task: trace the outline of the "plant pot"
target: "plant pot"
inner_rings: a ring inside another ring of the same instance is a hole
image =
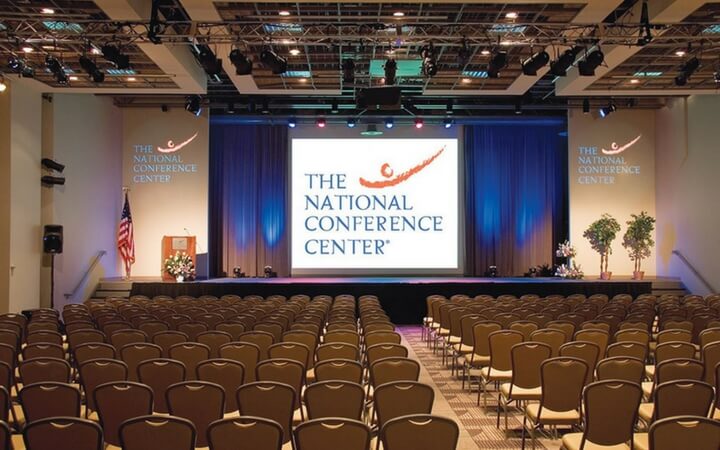
[[[633,280],[643,280],[644,278],[644,271],[634,271],[633,274]]]
[[[603,280],[610,280],[612,275],[612,272],[602,272],[600,275],[600,279]]]
[[[180,275],[176,276],[176,280],[179,284],[180,283],[184,281],[184,276]]]

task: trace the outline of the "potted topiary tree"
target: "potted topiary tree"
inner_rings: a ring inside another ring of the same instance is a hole
[[[612,252],[611,245],[620,229],[620,226],[616,219],[609,214],[605,213],[599,219],[594,222],[584,231],[583,236],[589,240],[591,247],[599,253],[601,257],[600,268],[600,278],[604,280],[610,280],[612,272],[608,272],[608,262],[609,256]]]
[[[644,210],[639,215],[631,214],[631,220],[626,222],[628,227],[623,237],[623,247],[627,249],[630,259],[634,261],[633,279],[640,280],[644,278],[644,273],[641,269],[641,261],[651,255],[651,250],[655,243],[652,237],[652,232],[654,231],[656,219],[648,215]]]

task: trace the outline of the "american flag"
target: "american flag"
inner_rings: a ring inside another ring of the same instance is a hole
[[[127,193],[125,193],[124,205],[118,231],[118,249],[125,266],[126,277],[130,277],[131,273],[131,266],[135,261],[134,240],[133,225],[128,197]]]

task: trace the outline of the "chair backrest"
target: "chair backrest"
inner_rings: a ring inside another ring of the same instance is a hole
[[[22,406],[23,414],[27,423],[50,417],[58,417],[62,416],[71,417],[80,417],[81,405],[81,395],[79,389],[67,383],[49,382],[42,382],[23,386],[18,395],[19,401]]]
[[[165,322],[158,320],[151,320],[139,324],[138,329],[143,332],[147,335],[149,340],[152,341],[155,335],[162,332],[169,331],[170,329],[169,325]]]
[[[370,442],[370,428],[364,423],[358,420],[339,418],[322,418],[305,422],[297,426],[294,432],[296,449],[301,450],[335,450],[341,448],[345,450],[365,450],[369,448]]]
[[[198,334],[196,338],[197,342],[207,345],[210,350],[210,358],[220,358],[219,350],[222,345],[232,342],[233,338],[230,334],[223,331],[212,330],[204,332]]]
[[[249,342],[257,345],[260,351],[259,357],[259,361],[263,360],[268,359],[268,350],[271,345],[275,342],[275,337],[271,334],[267,332],[261,331],[249,331],[251,332],[246,332],[240,335],[239,342]]]
[[[690,343],[692,340],[692,332],[688,330],[677,328],[679,329],[666,329],[658,333],[656,340],[658,345],[668,342],[677,342],[677,341]]]
[[[720,342],[720,328],[716,327],[708,328],[704,330],[699,333],[699,342],[701,349],[705,347],[708,344],[716,342]]]
[[[134,382],[111,382],[98,385],[93,392],[94,401],[103,431],[105,443],[120,446],[119,429],[121,424],[125,421],[135,417],[153,414],[153,390],[146,385]]]
[[[378,426],[381,429],[388,421],[405,415],[416,414],[431,414],[434,401],[434,392],[431,386],[419,382],[403,381],[382,384],[375,389],[374,394],[374,398],[375,410],[377,414]]]
[[[620,445],[631,441],[633,437],[633,428],[637,418],[637,412],[642,396],[642,390],[639,384],[617,380],[607,380],[589,384],[585,389],[583,394],[585,421],[585,429],[583,433],[581,448],[585,445],[585,440],[597,445]]]
[[[180,323],[177,327],[177,330],[184,333],[188,336],[189,341],[194,342],[196,341],[198,335],[208,330],[208,326],[204,323],[191,321],[193,322]]]
[[[345,331],[328,331],[324,336],[324,343],[345,343],[353,345],[359,348],[360,342],[360,337],[357,332]]]
[[[283,383],[292,386],[296,394],[295,402],[296,408],[300,406],[300,397],[302,388],[305,383],[305,376],[306,372],[304,366],[300,363],[296,361],[287,359],[268,359],[259,363],[256,367],[256,379],[259,381],[271,381]]]
[[[683,415],[708,416],[715,395],[713,386],[704,382],[693,380],[677,380],[663,383],[656,386],[653,392],[653,402],[654,404],[653,415],[654,420]]]
[[[673,450],[683,448],[697,450],[715,450],[720,448],[720,421],[696,416],[677,416],[657,421],[651,425],[649,432],[649,448],[655,450]]]
[[[621,356],[637,358],[643,362],[647,360],[648,346],[645,344],[629,341],[617,342],[609,345],[606,351],[607,357],[612,357]]]
[[[387,343],[383,344],[377,344],[367,347],[366,352],[367,364],[371,366],[374,362],[384,358],[393,357],[399,357],[406,358],[408,355],[408,349],[404,346],[400,344],[394,344]]]
[[[140,382],[148,386],[153,390],[154,396],[154,404],[153,411],[159,413],[168,413],[168,408],[165,393],[169,386],[180,382],[185,381],[186,369],[183,363],[176,360],[159,358],[145,361],[139,364],[137,368],[138,378]]]
[[[379,438],[382,442],[384,450],[455,450],[457,445],[459,433],[459,427],[453,420],[439,416],[422,414],[404,416],[388,421],[380,431]]]
[[[694,358],[696,351],[694,345],[688,341],[689,342],[679,341],[667,341],[664,343],[659,343],[655,350],[655,360],[656,364],[671,359],[681,358],[690,359]]]
[[[138,365],[144,361],[152,359],[157,359],[162,357],[162,348],[155,344],[144,342],[140,343],[134,343],[128,344],[122,347],[119,352],[121,360],[128,366],[128,381],[138,381],[137,369]]]
[[[233,360],[217,358],[203,361],[198,364],[196,368],[197,379],[203,381],[211,382],[220,385],[225,392],[225,413],[236,411],[238,410],[235,394],[236,390],[243,384],[245,370],[243,364]]]
[[[250,416],[241,416],[217,421],[210,424],[207,431],[210,450],[280,450],[282,446],[283,428],[273,420]]]
[[[115,332],[110,335],[110,343],[115,347],[118,354],[122,348],[126,345],[133,343],[137,343],[148,342],[147,334],[139,330],[127,329],[125,330],[119,330]]]
[[[268,350],[268,355],[270,359],[288,359],[296,361],[301,364],[306,368],[307,363],[310,356],[310,350],[305,344],[294,342],[279,342],[270,346]]]
[[[116,381],[127,381],[128,377],[128,366],[123,362],[118,360],[108,359],[96,359],[84,362],[79,368],[80,377],[84,391],[86,395],[87,408],[90,410],[96,410],[93,393],[96,387],[101,384]]]
[[[549,345],[539,342],[528,341],[515,344],[511,349],[512,380],[511,381],[510,391],[511,395],[514,387],[526,389],[533,389],[541,386],[540,372],[540,368],[543,362],[551,357],[552,353],[552,349]]]
[[[419,377],[420,367],[418,362],[409,358],[393,357],[384,358],[374,362],[369,368],[371,385],[376,387],[382,384],[395,381],[417,381]]]
[[[360,358],[359,347],[344,343],[324,343],[326,344],[319,345],[316,350],[316,364],[319,362],[331,359],[347,359],[359,361]]]
[[[27,345],[23,348],[22,353],[23,359],[26,360],[41,357],[46,357],[64,359],[65,357],[65,351],[61,345],[50,343],[36,343]]]
[[[280,424],[283,430],[283,443],[289,442],[292,435],[292,424],[293,412],[295,408],[295,391],[292,386],[283,383],[271,382],[254,382],[245,384],[238,389],[236,393],[239,410],[241,416],[256,416],[272,420]]]
[[[343,359],[330,359],[319,361],[314,368],[316,381],[346,381],[361,384],[363,376],[363,369],[361,364],[355,360]]]
[[[185,342],[170,346],[169,353],[170,358],[180,361],[186,366],[186,380],[192,380],[196,379],[196,368],[199,363],[210,358],[210,349],[207,345],[195,342]]]
[[[604,355],[609,342],[609,333],[603,330],[595,329],[583,329],[576,332],[575,335],[575,341],[580,341],[591,342],[597,345],[600,351],[600,355]]]
[[[639,359],[631,357],[618,356],[603,359],[597,363],[596,371],[597,381],[608,380],[622,380],[635,383],[640,384],[645,374],[645,366],[643,361]]]
[[[562,356],[545,360],[542,364],[540,370],[542,394],[537,418],[542,419],[542,409],[546,408],[552,411],[561,412],[580,410],[583,389],[586,383],[588,366],[584,360],[578,358]]]
[[[564,344],[560,349],[560,356],[565,357],[572,357],[581,359],[588,365],[588,371],[586,375],[586,384],[592,382],[594,377],[595,369],[600,356],[600,349],[598,345],[590,342],[575,341]]]
[[[0,421],[9,422],[9,410],[11,403],[9,390],[4,387],[0,387],[0,408],[2,408],[0,411]]]
[[[197,432],[195,447],[208,447],[207,436],[207,429],[210,423],[223,418],[224,413],[225,393],[222,387],[218,384],[201,381],[187,381],[174,384],[168,387],[165,394],[170,414],[190,420],[193,424]]]
[[[509,371],[512,369],[511,349],[515,345],[523,342],[524,338],[521,332],[510,330],[501,330],[489,334],[490,356],[490,370]]]
[[[551,329],[547,328],[537,330],[531,333],[528,340],[543,343],[549,346],[551,350],[552,357],[558,357],[560,347],[565,343],[567,338],[565,333],[563,331],[556,329]]]
[[[399,333],[391,331],[374,331],[369,333],[365,334],[365,343],[366,347],[370,347],[377,344],[401,344],[401,337]]]
[[[58,345],[62,346],[63,342],[63,337],[59,332],[53,331],[44,331],[36,331],[28,334],[26,338],[26,342],[28,345],[38,343],[49,343]]]
[[[106,338],[105,334],[98,330],[90,329],[82,329],[68,334],[67,338],[70,349],[74,349],[78,346],[82,344],[89,343],[102,343],[106,342]]]
[[[28,423],[23,431],[23,438],[26,448],[30,450],[103,450],[102,430],[98,424],[89,420],[69,417],[52,417]]]
[[[122,450],[195,450],[196,432],[195,427],[191,421],[179,417],[146,415],[127,420],[121,426],[119,431]]]
[[[720,363],[720,342],[710,342],[703,347],[701,352],[703,364],[705,365],[704,381],[712,385],[715,385],[715,366]]]
[[[675,359],[666,360],[656,365],[655,380],[656,384],[663,383],[669,381],[682,380],[684,379],[702,381],[704,373],[704,366],[702,362],[694,359],[675,358]]]
[[[339,417],[357,420],[361,420],[363,410],[365,402],[365,393],[363,388],[360,384],[343,381],[326,381],[324,382],[317,382],[308,386],[303,393],[304,397],[309,419],[315,419],[331,417]]]
[[[538,324],[530,321],[521,320],[519,321],[515,321],[509,324],[508,329],[521,332],[523,335],[524,339],[529,341],[531,336],[533,332],[537,331],[539,328]]]
[[[615,342],[633,342],[648,346],[650,341],[650,334],[646,330],[634,329],[625,329],[616,332],[614,336]]]
[[[170,358],[169,350],[173,345],[183,343],[189,341],[189,336],[183,332],[171,330],[155,333],[152,337],[152,342],[162,348],[162,358]]]
[[[228,333],[231,337],[233,342],[239,339],[239,336],[247,330],[244,324],[235,322],[230,322],[226,321],[220,323],[215,326],[215,330],[224,332]]]
[[[11,439],[11,431],[8,423],[4,421],[0,421],[0,449],[5,450],[13,450]]]
[[[565,335],[565,342],[571,341],[577,327],[577,324],[569,320],[557,320],[549,322],[546,326],[549,329],[556,329],[562,331]],[[575,317],[576,315],[570,313],[571,317]],[[581,323],[581,318],[577,323]]]
[[[220,354],[220,358],[233,360],[242,364],[244,368],[244,376],[243,383],[247,383],[255,381],[255,370],[260,357],[261,351],[259,345],[248,342],[231,342],[220,347],[219,354]]]
[[[26,360],[20,363],[18,370],[21,378],[24,384],[31,384],[41,382],[51,381],[69,383],[71,375],[71,367],[67,360],[55,358],[35,358],[30,360]]]

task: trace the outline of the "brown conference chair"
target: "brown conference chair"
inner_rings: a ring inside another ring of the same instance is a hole
[[[220,358],[219,350],[222,345],[232,342],[233,338],[231,334],[221,331],[213,330],[200,333],[195,337],[197,342],[208,346],[210,350],[210,358]]]
[[[195,342],[185,342],[170,346],[169,353],[170,358],[180,361],[185,365],[186,371],[186,380],[192,380],[196,379],[196,368],[199,363],[210,358],[210,349],[207,345]]]
[[[137,368],[139,364],[147,360],[162,358],[162,348],[155,344],[143,342],[144,343],[134,343],[123,346],[120,350],[120,359],[128,366],[128,381],[138,381]]]
[[[208,447],[207,434],[207,429],[210,423],[223,418],[224,413],[225,393],[221,385],[202,381],[187,381],[174,384],[168,387],[165,394],[170,414],[190,420],[197,431],[195,447]]]
[[[23,384],[32,384],[41,382],[52,381],[65,383],[69,383],[71,378],[71,366],[65,359],[53,358],[33,358],[35,359],[26,360],[19,364],[18,368],[19,374]]]
[[[242,416],[235,418],[228,418],[211,423],[208,428],[208,438],[210,450],[280,450],[282,446],[283,430],[281,426],[273,420],[250,416]]]
[[[530,341],[543,343],[547,345],[551,348],[551,354],[553,358],[559,356],[559,351],[561,346],[566,343],[566,335],[562,330],[546,328],[537,330],[531,333],[528,340]]]
[[[168,386],[185,381],[186,368],[182,362],[170,359],[164,359],[160,358],[145,361],[139,364],[137,368],[138,378],[140,382],[148,386],[152,389],[154,402],[153,411],[157,413],[168,413],[168,407],[165,394]]]
[[[228,359],[217,358],[203,361],[199,363],[196,369],[197,379],[203,381],[214,383],[221,386],[225,393],[225,406],[224,413],[229,413],[238,410],[235,394],[237,390],[243,383],[245,370],[243,364],[236,361]]]
[[[639,450],[672,450],[684,448],[696,450],[715,450],[720,448],[720,422],[703,417],[693,416],[676,416],[657,421],[650,427],[648,447],[643,447],[636,442],[635,448]]]
[[[588,368],[586,375],[586,384],[590,383],[594,380],[595,368],[600,357],[600,349],[598,345],[590,342],[575,341],[564,344],[560,349],[560,356],[577,358],[585,362]]]
[[[42,382],[23,386],[18,395],[19,402],[22,406],[23,415],[27,423],[51,417],[80,417],[81,411],[81,395],[79,389],[67,383],[49,382]]]
[[[488,365],[480,369],[480,389],[478,389],[477,402],[479,406],[481,395],[483,399],[483,406],[487,408],[487,385],[491,383],[497,384],[511,381],[512,377],[512,371],[511,348],[515,345],[521,343],[524,339],[522,333],[511,330],[502,330],[491,333],[488,337],[489,341],[490,357]]]
[[[361,420],[362,415],[365,402],[365,392],[362,386],[358,384],[344,381],[327,381],[323,382],[317,382],[307,387],[303,394],[308,415],[308,420],[333,417],[339,417],[357,420]]]
[[[304,418],[303,412],[301,408],[301,396],[302,389],[305,383],[305,370],[303,365],[296,361],[285,359],[268,359],[259,363],[256,367],[256,379],[259,381],[270,381],[282,383],[289,385],[294,389],[296,395],[295,400],[295,409],[300,408],[301,417]]]
[[[712,385],[697,380],[676,380],[660,384],[653,390],[653,403],[642,403],[639,408],[639,418],[648,426],[657,420],[675,416],[690,415],[707,417],[710,413],[715,393]]]
[[[283,430],[282,443],[288,443],[292,437],[292,423],[295,406],[295,391],[292,386],[282,383],[265,381],[249,383],[242,386],[237,390],[236,394],[239,411],[241,416],[254,416],[272,420],[280,424]]]
[[[127,420],[121,426],[119,432],[122,450],[195,450],[196,432],[193,422],[179,417],[146,415]]]
[[[644,376],[645,369],[644,362],[638,358],[617,356],[604,359],[598,362],[596,369],[596,377],[598,381],[609,380],[622,380],[640,384]]]
[[[54,417],[35,421],[27,424],[23,431],[23,439],[27,450],[103,450],[102,430],[98,424],[90,420],[68,417]]]
[[[112,345],[100,342],[90,342],[88,343],[80,344],[74,348],[74,359],[75,363],[78,367],[87,361],[94,359],[116,359],[116,350]]]
[[[23,360],[27,360],[35,358],[41,358],[45,357],[61,359],[65,359],[66,355],[62,345],[51,343],[35,343],[26,345],[22,350],[22,356]]]
[[[345,450],[368,450],[370,443],[370,428],[365,424],[357,420],[342,418],[323,418],[308,421],[297,426],[294,432],[296,450],[336,450],[341,448]]]
[[[380,431],[379,439],[382,443],[384,450],[455,450],[457,445],[459,433],[459,426],[452,420],[439,416],[423,414],[419,415],[408,415],[389,420]]]
[[[644,362],[647,360],[648,352],[648,345],[636,342],[627,341],[625,342],[616,342],[608,346],[606,352],[606,357],[630,357],[638,359]]]
[[[86,419],[89,415],[90,411],[97,411],[93,393],[96,387],[102,384],[117,381],[127,381],[128,377],[128,369],[126,364],[121,361],[109,359],[95,359],[85,362],[79,369],[80,377],[86,400],[86,409],[85,411]]]
[[[109,445],[120,446],[119,430],[122,423],[130,418],[153,414],[153,390],[146,385],[134,382],[111,382],[98,385],[93,392],[93,402],[97,408],[100,424],[103,430],[104,441]]]
[[[179,331],[171,330],[156,333],[152,337],[152,343],[160,346],[162,350],[162,357],[166,358],[170,357],[169,352],[170,349],[173,345],[182,343],[189,342],[189,336],[186,334]]]
[[[355,346],[343,343],[324,343],[326,344],[319,345],[316,350],[316,364],[320,362],[332,359],[346,359],[359,361],[360,357],[359,348]]]
[[[504,410],[505,426],[506,433],[508,428],[508,406],[513,402],[520,402],[539,401],[541,397],[541,364],[552,356],[552,350],[550,346],[543,343],[530,341],[516,344],[511,348],[511,380],[506,383],[502,383],[499,390],[497,412],[497,425],[499,429],[500,419],[500,407]]]
[[[255,381],[255,371],[261,352],[260,348],[258,345],[248,342],[231,342],[220,347],[219,353],[221,359],[229,359],[241,363],[244,368],[244,378],[243,383],[249,383]]]
[[[275,341],[275,337],[270,333],[263,331],[250,331],[242,334],[237,342],[248,342],[257,345],[260,351],[258,361],[268,359],[268,349]],[[246,367],[246,371],[250,369]]]
[[[363,377],[363,369],[361,364],[355,360],[345,359],[330,359],[319,361],[314,367],[316,382],[329,381],[346,381],[361,384]]]
[[[434,401],[434,391],[431,386],[421,383],[413,381],[397,381],[383,384],[377,387],[374,393],[374,412],[376,416],[378,429],[382,429],[385,424],[389,421],[396,418],[407,415],[420,414],[431,414]]]

